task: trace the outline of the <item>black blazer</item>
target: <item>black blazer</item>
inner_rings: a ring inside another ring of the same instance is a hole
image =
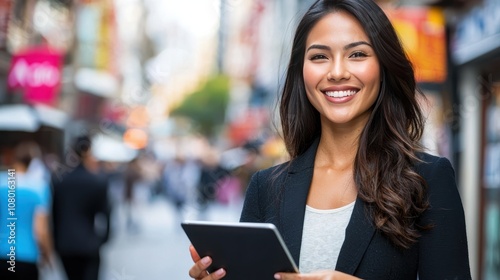
[[[425,162],[414,168],[428,183],[428,196],[431,207],[419,217],[422,224],[433,223],[434,227],[431,231],[423,231],[419,241],[407,250],[397,248],[375,228],[371,220],[365,213],[365,204],[360,198],[356,200],[352,215],[346,230],[346,234],[335,269],[365,279],[416,279],[425,280],[448,279],[452,280],[471,279],[469,264],[464,213],[456,182],[453,168],[447,158],[439,158],[422,152],[421,157]],[[290,164],[286,163],[255,173],[248,186],[240,222],[264,222],[276,224],[297,266],[299,261],[306,202],[313,174],[314,159],[319,141],[316,141],[305,153],[293,160]]]
[[[90,172],[81,164],[73,170],[65,174],[61,177],[53,176],[52,180],[53,192],[52,218],[55,248],[60,256],[78,256],[95,257],[99,255],[100,248],[107,240],[109,236],[109,228],[110,206],[108,200],[108,180],[104,177]],[[101,231],[95,225],[96,217],[101,217],[101,220],[106,222]]]

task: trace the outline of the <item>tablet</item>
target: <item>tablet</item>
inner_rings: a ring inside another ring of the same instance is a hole
[[[225,280],[273,280],[275,272],[298,272],[298,268],[295,263],[276,227],[272,224],[268,223],[218,222],[202,221],[185,221],[180,224],[195,248],[201,257],[208,256],[212,257],[212,263],[207,272],[212,272],[220,268],[224,268],[226,272]]]

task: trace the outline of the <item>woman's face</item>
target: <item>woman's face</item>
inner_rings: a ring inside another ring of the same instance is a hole
[[[348,13],[340,11],[328,14],[319,21],[311,30],[307,38],[303,70],[303,75],[307,96],[312,105],[320,112],[322,124],[339,125],[351,127],[356,126],[364,126],[369,118],[371,108],[378,96],[381,76],[379,62],[369,39],[361,25],[353,16]]]

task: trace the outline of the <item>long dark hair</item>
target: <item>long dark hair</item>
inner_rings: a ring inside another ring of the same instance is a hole
[[[416,153],[423,150],[419,143],[424,127],[424,119],[417,100],[417,94],[423,95],[416,85],[413,67],[407,56],[391,23],[379,6],[371,0],[319,0],[314,3],[305,14],[298,25],[293,42],[290,60],[280,102],[280,115],[285,144],[292,160],[303,153],[321,133],[320,118],[318,111],[309,102],[305,92],[303,76],[303,66],[306,41],[310,31],[321,18],[330,13],[340,11],[348,12],[360,22],[369,38],[379,61],[382,80],[379,96],[372,108],[372,113],[359,139],[359,146],[354,164],[354,178],[358,191],[358,196],[368,204],[369,215],[373,218],[374,225],[398,247],[407,248],[417,241],[419,234],[418,217],[429,206],[425,195],[427,185],[424,179],[414,171],[413,167],[419,160]]]

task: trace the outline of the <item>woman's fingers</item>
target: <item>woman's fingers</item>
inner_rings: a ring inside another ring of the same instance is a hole
[[[337,271],[325,270],[324,271],[320,271],[313,273],[304,274],[290,273],[276,273],[274,276],[275,279],[284,280],[314,280],[312,279],[319,280],[331,280],[335,279],[342,280],[355,280],[353,279],[361,280],[361,279],[351,275]]]
[[[293,273],[276,273],[274,276],[275,279],[284,280],[295,280],[302,279],[299,274]]]
[[[189,247],[189,251],[192,259],[195,263],[196,262],[200,260],[200,256],[199,255],[195,249],[193,245],[190,245]]]
[[[199,260],[195,262],[195,263],[191,268],[189,271],[189,276],[196,279],[201,279],[206,276],[208,275],[207,270],[207,269],[211,263],[211,258],[207,256],[201,259],[198,258]]]
[[[194,279],[211,280],[216,280],[220,279],[225,276],[226,273],[224,269],[219,269],[209,274],[206,269],[209,267],[212,262],[211,258],[207,256],[202,259],[191,244],[189,248],[191,257],[195,263],[189,271],[189,276]]]
[[[210,280],[217,280],[223,278],[226,274],[225,270],[221,268],[209,274],[206,270],[211,263],[211,261],[210,257],[205,257],[200,260],[201,261],[196,262],[194,266],[190,269],[189,274],[190,277],[195,279]]]
[[[204,280],[217,280],[223,278],[226,274],[225,270],[221,268],[209,274],[208,278],[204,278]]]

